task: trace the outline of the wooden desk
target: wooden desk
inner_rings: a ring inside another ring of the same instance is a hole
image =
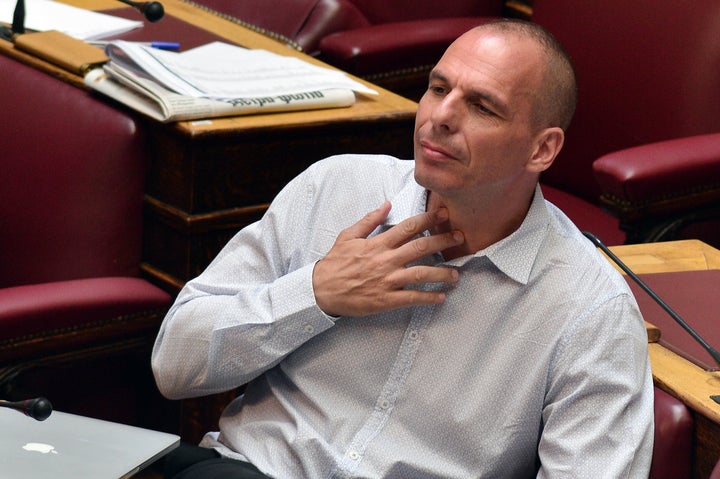
[[[715,464],[720,458],[720,405],[709,397],[720,394],[720,373],[706,371],[674,353],[657,343],[649,343],[649,352],[655,384],[681,400],[694,411],[695,421],[695,477],[707,478]],[[696,240],[677,241],[612,247],[611,250],[636,273],[656,273],[663,272],[720,269],[720,252],[706,244]]]
[[[359,96],[356,104],[348,108],[247,116],[166,124],[146,121],[150,158],[147,170],[145,233],[143,258],[145,275],[172,292],[200,273],[237,230],[260,217],[270,201],[287,182],[311,164],[327,156],[340,153],[385,153],[407,158],[412,157],[412,136],[416,103],[356,78],[380,92],[378,96]],[[298,56],[312,63],[324,64],[280,42],[246,28],[233,21],[204,10],[181,0],[162,0],[167,16],[156,24],[148,24],[138,32],[146,31],[148,35],[163,22],[176,22],[179,30],[169,40],[184,41],[183,32],[201,30],[220,39],[252,48],[261,48],[281,54]],[[14,49],[10,43],[0,40],[0,51],[48,72],[60,79],[84,88],[80,78]],[[141,16],[115,0],[64,0],[69,4],[95,10],[127,10],[135,20]],[[132,37],[141,41],[154,39]]]

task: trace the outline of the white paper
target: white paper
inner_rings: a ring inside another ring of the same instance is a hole
[[[213,42],[182,53],[154,49],[135,43],[117,40],[108,45],[106,52],[112,62],[136,72],[141,72],[171,90],[181,94],[197,98],[230,99],[283,95],[330,89],[347,89],[366,94],[377,94],[377,92],[350,78],[343,72],[313,65],[296,57],[284,56],[261,50],[251,50],[220,42]]]
[[[142,21],[135,21],[83,9],[50,0],[25,0],[25,29],[30,30],[41,31],[56,30],[81,40],[92,40],[120,34],[143,26]],[[13,14],[17,0],[0,0],[0,21],[12,25]]]

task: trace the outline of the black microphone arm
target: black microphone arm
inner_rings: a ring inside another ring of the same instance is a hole
[[[24,0],[17,0],[13,13],[12,23],[9,27],[5,25],[0,25],[0,37],[8,41],[13,42],[15,34],[16,35],[25,33],[24,25],[25,19],[25,4]]]
[[[129,0],[117,0],[123,3],[129,5],[136,9],[145,16],[146,19],[151,22],[156,22],[160,20],[164,15],[164,8],[161,3],[156,1],[144,2],[137,2]]]
[[[616,264],[637,284],[665,311],[699,343],[712,357],[720,366],[720,353],[712,347],[685,321],[671,308],[645,283],[623,262],[596,236],[589,232],[583,232],[583,235],[589,239],[595,246],[599,248]]]
[[[17,0],[14,11],[13,12],[12,31],[15,34],[21,34],[25,33],[24,23],[25,21],[25,4],[24,0]]]
[[[38,421],[43,421],[51,415],[53,409],[50,401],[43,397],[14,402],[0,400],[0,407],[8,408],[16,410]]]

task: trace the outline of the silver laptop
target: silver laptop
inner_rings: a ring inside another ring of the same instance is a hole
[[[117,479],[130,477],[179,445],[179,437],[175,435],[54,411],[47,420],[40,422],[13,410],[0,408],[0,479]]]

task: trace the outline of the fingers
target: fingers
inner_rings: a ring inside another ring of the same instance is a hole
[[[410,217],[391,228],[378,237],[389,247],[394,248],[404,244],[423,232],[448,220],[448,211],[444,207],[432,212],[426,212]],[[361,220],[339,233],[345,239],[353,239],[366,238],[379,226],[386,220],[392,207],[390,202],[386,201],[381,206],[365,215]],[[419,253],[427,251],[423,254],[429,254],[440,250],[429,251],[437,246],[447,247],[456,246],[463,238],[457,235],[462,233],[457,232],[452,236],[437,235],[442,241],[421,241],[414,245]]]
[[[464,242],[464,236],[459,230],[427,236],[418,237],[421,233],[447,221],[449,216],[447,209],[441,208],[435,211],[422,213],[406,219],[370,240],[376,244],[381,244],[384,249],[393,250],[393,261],[400,266],[404,266],[426,256],[460,245]],[[341,232],[338,237],[338,241],[347,241],[353,239],[365,239],[380,225],[386,220],[391,208],[390,202],[386,201],[378,208],[370,212],[359,221]]]
[[[335,243],[325,256],[314,265],[312,280],[316,303],[321,310],[332,316],[361,316],[413,305],[442,303],[445,299],[445,293],[436,291],[422,291],[411,286],[434,283],[455,284],[458,280],[458,270],[442,266],[410,265],[423,257],[460,245],[465,242],[462,232],[454,231],[418,237],[423,231],[440,229],[434,227],[448,221],[448,211],[442,208],[430,213],[423,213],[407,219],[372,238],[367,238],[375,229],[386,221],[391,208],[391,203],[387,202],[341,232]]]
[[[383,234],[384,240],[389,247],[396,247],[407,242],[416,236],[427,230],[448,220],[448,212],[446,208],[441,208],[432,212],[427,212],[407,218],[393,227]]]
[[[396,251],[398,261],[405,265],[409,264],[423,257],[460,245],[464,242],[464,235],[459,231],[454,231],[417,238],[397,248]]]

